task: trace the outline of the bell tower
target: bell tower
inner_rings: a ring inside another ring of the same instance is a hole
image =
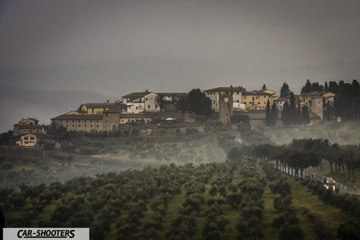
[[[230,123],[230,119],[233,113],[233,99],[232,92],[220,92],[219,95],[219,119],[222,123],[226,124]]]

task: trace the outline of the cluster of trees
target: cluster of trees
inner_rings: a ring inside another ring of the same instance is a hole
[[[334,103],[327,102],[323,101],[324,113],[324,120],[330,120],[339,117],[346,120],[360,120],[360,85],[357,80],[353,80],[352,83],[345,83],[344,81],[334,82],[336,81],[325,82],[325,85],[322,85],[317,82],[312,82],[308,79],[301,90],[301,94],[304,94],[312,92],[321,92],[326,91],[334,93],[335,95]],[[285,81],[280,90],[280,98],[290,97],[289,103],[286,101],[283,107],[282,116],[281,116],[285,125],[296,124],[305,124],[309,123],[309,110],[307,106],[303,106],[300,110],[299,104],[296,104],[293,92],[290,89],[289,85]],[[275,110],[273,110],[273,106],[266,106],[266,126],[273,126],[274,124],[272,120],[272,111],[275,115]]]
[[[276,102],[275,104],[274,102],[270,108],[270,102],[268,99],[267,103],[266,108],[265,122],[266,126],[274,126],[276,124],[276,120],[278,116],[278,110],[276,106]]]
[[[292,205],[292,195],[291,186],[287,180],[286,177],[282,176],[280,172],[275,170],[273,166],[269,164],[264,164],[263,168],[265,173],[267,177],[270,181],[269,187],[272,193],[277,195],[274,199],[273,204],[274,208],[277,212],[278,217],[274,218],[272,223],[272,227],[279,230],[279,239],[296,239],[300,240],[305,238],[305,234],[303,230],[300,225],[300,221],[297,215],[297,210]]]
[[[334,82],[329,82],[328,88],[325,84],[325,89],[337,95],[334,100],[334,106],[332,107],[329,103],[325,102],[326,110],[325,114],[328,118],[332,118],[334,116],[339,116],[343,119],[348,120],[360,120],[360,85],[357,80],[353,80],[352,83],[346,83],[343,81],[339,81],[338,83]]]
[[[294,93],[290,90],[289,85],[285,82],[282,86],[280,92],[280,97],[285,98],[289,97],[289,102],[285,101],[283,108],[281,112],[281,118],[284,124],[284,125],[301,124],[308,124],[310,121],[310,115],[309,108],[305,105],[301,107],[299,103],[296,103]],[[274,126],[279,113],[275,103],[270,106],[270,102],[268,100],[265,111],[266,109],[265,122],[266,126]]]
[[[326,145],[328,142],[327,140],[317,139],[303,139],[299,140],[293,140],[293,142],[288,145],[280,146],[276,146],[268,144],[259,145],[255,146],[245,146],[235,147],[229,151],[227,158],[230,161],[238,162],[247,159],[254,161],[258,159],[274,159],[276,163],[277,168],[281,169],[289,174],[293,175],[297,178],[302,178],[303,172],[307,167],[313,166],[317,166],[320,164],[322,156],[320,150],[320,146]]]
[[[324,115],[326,120],[329,120],[339,116],[343,119],[348,120],[360,120],[360,85],[357,80],[353,80],[352,83],[345,83],[344,81],[334,82],[336,81],[325,82],[324,86],[316,82],[311,83],[309,78],[306,83],[303,87],[301,91],[302,94],[317,91],[328,91],[336,94],[333,105],[329,102],[324,102]]]
[[[11,227],[25,226],[34,227],[90,227],[90,235],[92,239],[188,239],[192,238],[211,239],[226,239],[230,236],[236,236],[240,239],[263,239],[263,231],[261,226],[263,206],[262,195],[267,182],[256,173],[254,165],[243,164],[241,168],[232,163],[212,163],[195,167],[192,163],[181,166],[170,165],[157,168],[146,168],[141,171],[129,170],[119,173],[100,174],[95,177],[81,177],[62,183],[56,182],[49,185],[28,186],[24,185],[16,192],[10,189],[0,189],[2,206],[5,210],[6,226]],[[238,222],[232,224],[227,216],[229,212],[235,211],[239,213]],[[234,181],[234,173],[242,181]],[[238,229],[236,234],[231,229]],[[227,228],[230,223],[233,228]]]
[[[186,112],[193,113],[199,115],[203,115],[207,117],[211,116],[212,110],[211,105],[211,101],[198,87],[197,89],[193,89],[188,93],[187,97],[180,100],[177,104],[177,109],[182,112]]]
[[[167,209],[167,203],[174,195],[179,194],[181,185],[185,182],[185,174],[191,174],[189,168],[170,166],[157,169],[145,169],[141,171],[129,170],[119,174],[111,173],[98,175],[94,178],[84,177],[76,178],[63,184],[58,182],[54,183],[47,187],[43,185],[35,186],[23,186],[18,193],[3,188],[2,192],[7,193],[2,200],[6,218],[7,226],[68,227],[90,227],[92,239],[103,239],[106,234],[112,231],[112,224],[117,225],[117,235],[124,239],[140,239],[138,232],[148,235],[155,229],[160,229]],[[145,223],[142,222],[144,215],[148,208],[152,209],[152,213]],[[54,210],[49,212],[44,211],[49,207]],[[26,201],[31,202],[30,206],[26,205]]]
[[[295,139],[288,145],[277,146],[269,144],[265,144],[254,146],[238,146],[234,147],[229,151],[227,156],[228,160],[238,162],[246,158],[262,158],[273,159],[275,162],[277,167],[283,171],[298,178],[302,178],[304,169],[311,166],[319,166],[322,160],[328,161],[330,168],[330,173],[349,181],[355,182],[356,173],[360,168],[360,147],[357,145],[340,145],[336,143],[332,143],[326,139],[309,139]]]
[[[263,196],[267,181],[257,170],[258,165],[256,159],[265,159],[279,150],[269,145],[261,145],[254,148],[244,148],[240,151],[234,151],[229,159],[234,158],[236,154],[240,154],[242,159],[236,162],[203,164],[198,166],[191,164],[180,166],[170,165],[157,168],[146,168],[142,170],[129,170],[118,173],[99,174],[94,177],[81,177],[62,183],[56,182],[49,185],[27,186],[23,185],[17,193],[11,189],[0,189],[0,200],[5,213],[7,227],[29,226],[34,227],[90,227],[91,239],[189,239],[193,238],[210,239],[226,239],[230,238],[245,239],[264,239],[263,218],[264,207]],[[302,229],[298,226],[293,226],[296,221],[296,215],[291,205],[291,186],[279,175],[271,174],[264,168],[267,178],[271,181],[270,188],[274,194],[278,195],[274,200],[274,207],[278,213],[278,217],[274,218],[273,227],[279,230],[279,235],[282,239],[295,233],[299,237]],[[318,141],[294,141],[285,151],[294,151],[298,154],[322,146]],[[235,211],[239,218],[229,217],[229,212],[233,216]]]
[[[244,178],[242,182],[237,185],[242,193],[242,197],[243,199],[239,207],[239,216],[237,224],[237,228],[239,235],[237,239],[264,239],[264,233],[262,225],[263,216],[264,204],[262,197],[266,186],[266,180],[257,173],[256,168],[253,163],[250,167],[241,169],[242,174]]]
[[[308,107],[304,105],[305,106],[300,107],[300,104],[296,104],[295,102],[295,98],[293,93],[291,93],[290,96],[290,104],[286,101],[284,104],[282,114],[282,118],[283,122],[285,125],[298,124],[308,124],[310,121],[310,115]]]

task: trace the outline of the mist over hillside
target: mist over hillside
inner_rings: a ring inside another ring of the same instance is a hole
[[[37,185],[42,183],[49,184],[56,181],[64,182],[75,177],[86,176],[91,176],[108,172],[117,172],[129,169],[143,169],[149,167],[157,168],[163,165],[174,164],[178,166],[190,163],[196,166],[213,162],[225,162],[229,151],[234,147],[244,144],[249,145],[269,144],[276,145],[286,145],[291,143],[293,139],[327,139],[332,143],[336,143],[340,145],[358,145],[360,141],[360,124],[354,122],[348,123],[331,123],[313,126],[297,126],[282,128],[267,128],[246,132],[228,128],[211,129],[204,133],[193,133],[180,136],[175,134],[154,136],[120,137],[93,137],[79,136],[71,138],[67,146],[65,141],[61,150],[24,149],[1,147],[0,171],[1,175],[0,187],[7,187],[16,188],[23,184]]]
[[[163,165],[167,165],[174,164],[178,166],[190,163],[196,166],[203,164],[214,162],[225,162],[227,154],[220,144],[219,140],[215,134],[195,134],[187,136],[153,137],[125,137],[112,137],[102,138],[76,137],[71,140],[71,148],[65,142],[63,150],[56,150],[1,148],[0,153],[1,160],[0,163],[0,187],[7,187],[16,188],[22,184],[31,185],[35,185],[44,183],[49,184],[56,181],[63,182],[76,177],[89,176],[110,172],[118,172],[130,169],[143,169],[149,167],[157,168]]]
[[[281,145],[290,143],[294,139],[306,139],[310,138],[315,139],[328,139],[332,143],[337,143],[341,145],[356,144],[360,144],[360,137],[359,133],[360,129],[360,124],[355,122],[349,122],[347,123],[335,123],[319,125],[300,126],[296,126],[283,128],[268,128],[264,129],[264,135],[269,138],[272,143],[277,145]]]

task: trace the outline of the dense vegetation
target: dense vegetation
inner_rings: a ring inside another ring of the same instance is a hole
[[[349,221],[358,224],[352,217],[359,218],[359,212],[351,213],[344,210],[341,216],[342,222],[330,215],[326,217],[333,227],[315,230],[325,219],[313,213],[311,209],[305,209],[293,204],[292,186],[298,186],[299,182],[292,182],[273,167],[275,165],[267,163],[262,167],[254,161],[240,161],[225,163],[210,163],[197,166],[190,164],[179,166],[172,164],[155,168],[146,168],[142,170],[129,170],[118,173],[99,174],[94,177],[81,177],[62,183],[56,182],[49,185],[22,186],[18,192],[8,189],[1,189],[1,201],[5,212],[6,226],[11,227],[29,226],[44,227],[90,227],[91,239],[289,239],[289,235],[296,239],[306,239],[306,235],[315,236],[319,239],[332,239],[336,236],[340,239],[344,239],[341,234],[357,234],[358,232],[345,229]],[[349,204],[336,193],[325,192],[313,181],[311,191],[303,193],[309,195],[323,191],[323,195],[333,194],[337,203],[344,206]],[[305,224],[300,217],[311,214],[312,222]],[[358,199],[353,199],[351,205],[360,206]],[[269,192],[268,188],[272,192],[265,197],[263,192]],[[270,231],[277,235],[265,235]],[[274,203],[269,207],[269,201]],[[272,222],[270,227],[266,222]]]
[[[192,89],[185,98],[181,99],[180,100],[177,105],[177,110],[184,112],[193,113],[198,115],[202,115],[208,117],[210,116],[213,111],[212,112],[211,105],[211,101],[201,90],[197,88],[198,89]]]
[[[292,175],[296,178],[304,178],[303,174],[304,170],[310,167],[318,167],[321,171],[321,162],[326,161],[329,166],[330,171],[329,174],[336,176],[349,183],[355,183],[356,173],[360,168],[360,147],[357,145],[340,145],[336,143],[332,143],[326,139],[310,139],[294,139],[290,144],[278,146],[275,145],[265,144],[254,146],[238,146],[230,150],[228,157],[230,160],[237,161],[249,156],[254,156],[260,158],[274,159],[276,166],[280,169],[284,169],[287,173]],[[314,168],[313,172],[317,172],[317,168]]]

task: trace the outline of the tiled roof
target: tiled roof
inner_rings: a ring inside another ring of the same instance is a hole
[[[110,107],[109,108],[108,110],[105,110],[105,112],[121,112],[122,110],[126,110],[127,108],[128,107],[124,104],[120,103],[116,103]]]
[[[52,120],[101,120],[103,119],[103,115],[101,114],[63,114],[51,119]]]
[[[244,92],[243,91],[243,95],[261,95],[272,96],[273,94],[265,92],[261,90],[257,90],[259,91]]]
[[[120,111],[127,108],[126,105],[121,103],[116,102],[114,103],[90,103],[82,104],[79,108],[78,110],[79,114],[80,114],[82,106],[87,106],[87,108],[103,108],[106,110],[104,111],[113,112]]]
[[[18,120],[18,124],[22,124],[28,121],[32,121],[37,122],[39,121],[35,118],[25,118],[23,119],[19,121]]]
[[[128,94],[122,97],[124,98],[128,98],[133,99],[146,96],[147,95],[151,93],[154,93],[152,92],[147,91],[143,92],[136,92]]]
[[[184,96],[188,95],[188,93],[156,93],[160,96]]]
[[[321,91],[310,91],[312,92],[302,93],[299,95],[310,96],[321,96],[325,93]]]
[[[15,126],[19,129],[40,129],[45,128],[41,125],[28,125],[18,124],[13,125]]]
[[[120,114],[120,118],[149,118],[153,117],[153,114],[149,113],[141,114],[125,113],[121,113],[123,114]]]
[[[218,88],[214,88],[205,90],[205,92],[211,92],[209,91],[215,92],[213,91],[220,92],[229,92],[234,91],[232,92],[242,91],[246,91],[246,89],[242,87],[216,87]]]
[[[105,102],[107,103],[89,103],[83,104],[80,106],[86,105],[88,107],[92,108],[96,108],[105,107],[103,108],[107,107],[110,107],[114,105],[115,105],[115,103],[111,103]]]

